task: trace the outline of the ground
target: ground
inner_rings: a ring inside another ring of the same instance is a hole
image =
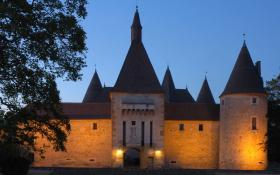
[[[80,168],[65,168],[45,169],[41,169],[37,168],[35,169],[31,169],[29,175],[142,175],[140,174],[147,175],[280,175],[280,171],[278,170],[255,171],[240,171],[220,170],[196,170],[168,169],[150,170],[128,169],[113,169],[109,168],[105,169]]]

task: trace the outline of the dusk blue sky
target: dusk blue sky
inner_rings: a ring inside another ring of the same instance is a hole
[[[223,90],[229,77],[243,42],[243,38],[242,34],[246,32],[246,42],[254,62],[258,60],[262,61],[262,75],[265,81],[271,79],[280,72],[280,0],[138,0],[140,17],[143,29],[143,42],[160,82],[162,81],[167,65],[169,65],[175,84],[177,88],[188,88],[193,97],[196,99],[207,71],[207,78],[216,102],[219,102],[219,96]],[[106,86],[114,86],[130,45],[130,28],[135,10],[135,0],[89,0],[89,4],[87,5],[88,15],[86,19],[81,23],[87,33],[87,45],[88,49],[86,62],[88,66],[82,70],[83,76],[81,81],[73,82],[69,82],[58,80],[58,87],[63,102],[81,102],[89,84],[95,69],[94,65],[96,64],[97,71],[103,84],[105,81]]]

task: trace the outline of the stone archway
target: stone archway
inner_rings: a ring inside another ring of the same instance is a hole
[[[140,167],[140,150],[136,148],[127,148],[124,154],[124,167]]]

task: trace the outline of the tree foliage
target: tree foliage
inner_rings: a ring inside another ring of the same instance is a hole
[[[0,139],[1,143],[24,145],[32,149],[36,149],[34,142],[37,133],[48,139],[52,143],[54,150],[65,150],[65,144],[70,128],[69,120],[63,115],[59,96],[59,92],[55,80],[58,78],[75,81],[81,78],[80,70],[85,66],[85,53],[87,48],[85,44],[86,34],[79,22],[87,16],[86,7],[87,0],[2,0],[0,3],[0,121]]]
[[[280,149],[279,151],[280,145],[280,74],[274,78],[266,83],[266,88],[268,95],[268,157],[270,161],[275,161],[280,162]]]

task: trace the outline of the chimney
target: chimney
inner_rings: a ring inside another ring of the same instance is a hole
[[[257,61],[255,64],[255,68],[259,76],[261,77],[261,61]]]

